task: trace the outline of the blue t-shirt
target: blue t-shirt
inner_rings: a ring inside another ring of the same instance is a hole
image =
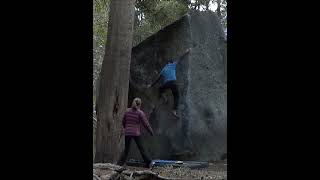
[[[164,78],[164,83],[167,83],[165,82],[176,80],[176,66],[177,62],[173,62],[175,63],[170,63],[168,64],[161,70],[160,75],[162,75]]]

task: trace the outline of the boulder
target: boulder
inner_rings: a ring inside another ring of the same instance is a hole
[[[150,157],[154,159],[202,160],[209,161],[219,160],[223,154],[227,152],[227,61],[226,50],[227,42],[218,18],[214,12],[206,11],[207,12],[192,11],[148,38],[133,48],[132,53],[129,96],[129,106],[135,96],[142,98],[142,108],[149,117],[149,121],[155,132],[155,136],[152,137],[143,129],[143,144]],[[173,106],[173,97],[170,91],[167,92],[168,104],[164,103],[159,97],[158,90],[160,83],[151,88],[147,89],[145,86],[155,80],[162,67],[171,59],[180,56],[186,49],[192,47],[191,52],[177,63],[177,82],[180,95],[178,114],[181,118],[177,119],[170,113]],[[129,154],[129,158],[138,159],[142,159],[135,145],[132,144],[132,149]]]

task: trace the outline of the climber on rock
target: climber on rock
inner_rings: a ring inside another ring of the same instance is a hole
[[[170,60],[169,61],[161,71],[157,79],[151,84],[147,86],[149,88],[154,86],[161,78],[161,76],[164,80],[163,84],[160,86],[159,91],[159,97],[160,99],[162,97],[164,100],[166,104],[168,101],[164,94],[165,90],[170,89],[172,92],[174,99],[174,106],[172,112],[173,115],[177,118],[178,118],[177,112],[179,100],[179,95],[178,88],[176,82],[176,66],[179,60],[183,59],[184,56],[190,52],[191,48],[190,48],[186,50],[180,57]]]

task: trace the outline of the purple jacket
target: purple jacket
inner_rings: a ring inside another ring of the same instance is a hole
[[[145,113],[141,110],[138,109],[136,110],[132,108],[128,108],[128,109],[124,115],[123,120],[123,126],[125,129],[125,136],[140,136],[141,134],[141,125],[142,125],[148,130],[151,135],[153,135],[153,131],[146,117]]]

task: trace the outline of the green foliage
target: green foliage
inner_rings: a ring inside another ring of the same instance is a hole
[[[93,5],[93,31],[94,39],[98,44],[99,45],[105,45],[106,38],[107,32],[108,19],[109,7],[110,0],[94,0]]]
[[[154,11],[152,14],[153,23],[157,23],[163,27],[175,21],[184,14],[187,13],[188,9],[183,5],[174,0],[170,1],[161,1],[161,3],[158,3],[154,10]]]
[[[161,29],[161,26],[159,25],[153,25],[149,22],[147,21],[145,21],[141,23],[141,25],[136,27],[134,32],[133,39],[134,46],[138,44],[148,37],[152,35],[155,32]]]
[[[138,18],[141,17],[135,27],[134,36],[134,45],[138,44],[149,36],[153,34],[161,29],[166,26],[172,23],[178,19],[188,11],[187,1],[179,0],[168,0],[164,1],[156,0],[142,1],[144,0],[138,0],[136,4],[136,11],[138,11]]]
[[[227,0],[222,0],[221,3],[221,17],[222,15],[221,19],[221,23],[223,28],[226,29],[227,29]]]

